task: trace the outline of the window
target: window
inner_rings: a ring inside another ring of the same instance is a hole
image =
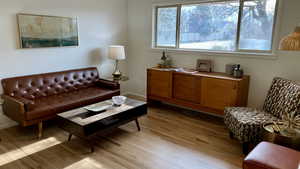
[[[177,7],[169,7],[165,8],[158,8],[157,12],[159,17],[158,16],[157,23],[157,44],[159,44],[159,46],[172,47],[176,47],[176,38],[177,30],[176,32],[177,18]]]
[[[274,28],[274,24],[276,16],[276,12],[277,0],[223,0],[216,2],[203,2],[195,4],[182,4],[171,6],[162,6],[156,7],[155,43],[155,47],[164,48],[196,49],[201,50],[219,51],[260,52],[272,52],[272,45]]]

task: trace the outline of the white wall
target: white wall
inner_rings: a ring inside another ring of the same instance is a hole
[[[226,63],[239,63],[243,66],[245,73],[251,76],[249,99],[249,106],[261,107],[273,77],[279,76],[295,80],[300,80],[300,52],[288,52],[278,51],[278,58],[276,59],[270,60],[254,58],[247,58],[228,56],[210,56],[199,53],[190,53],[186,54],[177,52],[170,54],[176,66],[182,67],[195,68],[196,60],[201,58],[212,59],[215,64],[215,71],[224,72]],[[152,17],[152,3],[160,2],[162,0],[129,0],[128,8],[129,30],[129,48],[128,71],[131,79],[128,91],[141,95],[146,95],[146,68],[154,66],[159,62],[161,54],[149,49],[151,48]],[[297,24],[300,23],[300,14],[299,10],[300,2],[299,0],[284,0],[281,6],[280,21],[278,32],[280,37],[287,34],[292,31]]]
[[[7,77],[63,70],[66,69],[78,68],[90,66],[97,66],[102,76],[108,76],[113,72],[113,62],[107,59],[107,46],[113,44],[127,44],[127,0],[39,0],[0,0],[0,79]],[[46,15],[63,16],[77,17],[79,25],[79,37],[80,43],[79,47],[48,48],[36,49],[18,49],[18,39],[16,13],[26,13]],[[124,64],[122,70],[126,72]],[[0,93],[2,93],[2,89],[0,86]]]

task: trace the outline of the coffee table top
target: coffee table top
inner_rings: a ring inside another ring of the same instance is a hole
[[[70,121],[79,125],[83,126],[96,122],[100,120],[105,120],[105,119],[118,114],[141,106],[144,106],[148,103],[141,101],[140,101],[133,99],[127,98],[125,103],[123,105],[119,106],[113,106],[112,101],[113,100],[108,100],[97,103],[89,106],[106,106],[108,108],[104,111],[100,112],[92,112],[87,110],[86,107],[89,107],[87,106],[86,106],[68,111],[63,113],[58,114],[59,117],[66,119]]]

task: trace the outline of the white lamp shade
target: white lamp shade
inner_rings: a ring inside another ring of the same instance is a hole
[[[115,46],[110,46],[109,49],[109,58],[115,60],[122,60],[126,59],[125,51],[125,47],[123,46],[119,46],[113,45]]]

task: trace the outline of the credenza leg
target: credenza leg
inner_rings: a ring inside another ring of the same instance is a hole
[[[43,122],[42,121],[38,123],[38,139],[41,139],[43,134]]]
[[[72,136],[71,132],[70,134],[69,132],[68,141],[71,141]]]
[[[135,122],[139,132],[140,131],[141,131],[140,125],[139,124],[138,119],[135,119]]]

